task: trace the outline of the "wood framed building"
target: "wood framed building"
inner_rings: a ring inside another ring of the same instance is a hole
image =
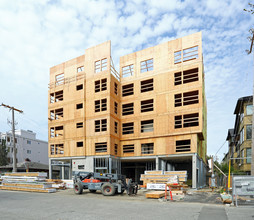
[[[115,70],[111,56],[111,41],[107,42],[85,50],[86,54],[50,68],[50,73],[48,113],[49,123],[49,166],[62,166],[62,178],[71,178],[71,172],[75,170],[120,173],[139,181],[140,175],[146,170],[188,170],[188,179],[192,179],[193,188],[205,185],[206,165],[206,103],[205,94],[201,31],[194,34],[120,57],[120,74]]]

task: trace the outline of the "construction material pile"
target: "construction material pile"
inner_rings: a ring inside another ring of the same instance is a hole
[[[140,180],[144,181],[143,182],[143,185],[147,186],[148,183],[164,183],[164,184],[168,182],[169,178],[174,177],[174,181],[176,177],[180,183],[186,182],[187,180],[187,171],[145,171],[145,174],[141,174],[141,176]]]
[[[37,172],[26,173],[24,172],[20,172],[18,173],[7,173],[6,172],[4,176],[1,176],[2,180],[2,185],[0,185],[0,189],[7,190],[21,191],[36,192],[45,192],[49,193],[56,192],[56,188],[52,188],[52,183],[50,182],[46,182],[47,173]]]

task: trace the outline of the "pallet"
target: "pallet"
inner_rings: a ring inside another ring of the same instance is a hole
[[[20,187],[4,186],[0,186],[0,189],[4,190],[17,191],[35,192],[46,193],[51,193],[56,192],[56,189],[42,189],[30,188]]]
[[[146,193],[146,198],[154,198],[158,199],[165,196],[165,191],[154,191]]]

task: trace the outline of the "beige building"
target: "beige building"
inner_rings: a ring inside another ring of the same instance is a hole
[[[253,96],[245,96],[247,97],[242,97],[238,99],[235,109],[234,114],[236,115],[235,120],[235,124],[234,129],[229,129],[227,139],[229,147],[228,152],[228,158],[223,160],[223,162],[227,163],[231,162],[231,164],[235,171],[240,171],[246,174],[251,175],[251,165],[252,131],[252,125],[253,103]],[[236,158],[238,159],[231,159]]]
[[[188,179],[192,179],[193,188],[205,185],[206,163],[206,103],[204,85],[204,77],[201,32],[174,40],[120,57],[120,74],[115,70],[111,56],[111,41],[107,42],[85,50],[86,54],[50,68],[49,101],[48,107],[49,129],[49,148],[50,166],[62,166],[62,178],[71,178],[71,172],[78,170],[87,171],[121,173],[139,182],[140,175],[146,170],[188,170]]]

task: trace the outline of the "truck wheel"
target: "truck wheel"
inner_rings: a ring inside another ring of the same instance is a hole
[[[74,184],[74,190],[75,194],[82,194],[83,192],[83,187],[82,183],[78,182]]]
[[[102,184],[101,190],[103,195],[106,196],[111,196],[115,194],[115,188],[112,184],[108,183],[107,183],[103,185]]]
[[[96,190],[89,189],[91,190],[88,190],[92,193],[96,193]]]

